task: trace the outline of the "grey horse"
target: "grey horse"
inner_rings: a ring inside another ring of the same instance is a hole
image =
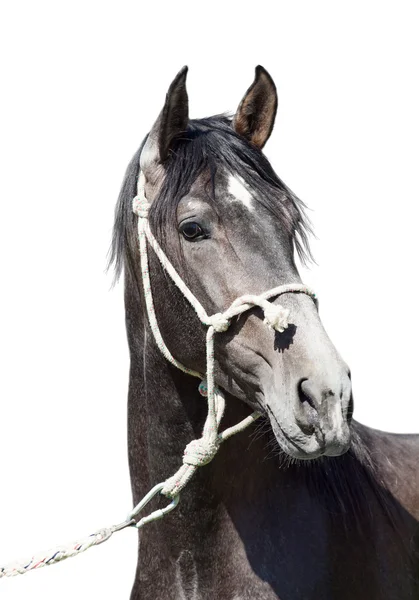
[[[419,508],[419,436],[383,433],[354,422],[350,373],[324,329],[312,299],[302,294],[285,294],[280,303],[290,310],[291,324],[282,334],[266,327],[257,307],[237,318],[226,333],[217,335],[215,377],[226,396],[225,427],[233,425],[256,409],[262,413],[259,424],[226,442],[210,464],[200,469],[184,492],[176,511],[140,531],[137,572],[130,600],[406,600],[419,598],[418,522]],[[169,365],[156,346],[145,311],[135,219],[131,205],[140,171],[144,174],[146,195],[151,203],[150,224],[164,251],[209,314],[225,310],[236,297],[249,293],[258,294],[281,284],[301,282],[294,259],[296,251],[304,259],[309,253],[307,241],[309,227],[302,203],[276,175],[262,150],[273,129],[277,108],[277,90],[268,72],[259,65],[253,83],[244,96],[233,119],[224,115],[190,121],[186,85],[187,68],[183,68],[171,84],[160,116],[129,165],[117,205],[111,259],[118,275],[124,270],[126,323],[131,360],[129,383],[129,458],[134,504],[153,486],[178,470],[185,445],[200,435],[206,414],[206,403],[198,393],[197,380]],[[152,287],[158,323],[167,346],[180,363],[205,373],[205,328],[149,248]]]

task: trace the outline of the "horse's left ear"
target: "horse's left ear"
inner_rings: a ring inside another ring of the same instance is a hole
[[[168,156],[174,139],[186,130],[188,123],[188,97],[186,89],[186,78],[188,69],[185,65],[177,75],[170,86],[166,98],[165,104],[158,120],[158,127],[157,136],[159,156],[160,162],[164,162]]]
[[[276,87],[270,75],[260,64],[255,71],[255,78],[253,83],[247,91],[240,104],[233,120],[233,126],[236,132],[244,137],[257,147],[262,148],[270,136],[274,125],[278,104]]]

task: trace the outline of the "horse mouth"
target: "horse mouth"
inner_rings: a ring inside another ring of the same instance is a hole
[[[350,431],[348,423],[343,424],[342,431],[336,432],[325,432],[319,427],[313,428],[310,432],[300,427],[297,423],[291,428],[282,426],[269,405],[265,408],[274,434],[278,443],[283,451],[292,458],[309,461],[324,456],[339,456],[347,452],[350,446]]]

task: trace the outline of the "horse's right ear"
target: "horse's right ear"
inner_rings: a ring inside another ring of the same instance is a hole
[[[157,146],[154,148],[157,152],[157,157],[158,162],[163,163],[168,158],[174,140],[186,130],[189,120],[188,101],[188,97],[186,89],[186,80],[188,69],[185,65],[177,75],[171,84],[167,93],[164,107],[150,133],[150,137]]]

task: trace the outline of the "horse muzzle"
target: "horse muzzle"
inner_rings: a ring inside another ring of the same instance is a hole
[[[334,386],[311,378],[303,378],[296,387],[295,394],[276,400],[269,394],[265,399],[266,410],[270,420],[273,431],[282,449],[291,457],[306,460],[314,459],[320,456],[338,456],[346,452],[350,445],[350,424],[352,417],[353,406],[351,380],[344,370]]]

